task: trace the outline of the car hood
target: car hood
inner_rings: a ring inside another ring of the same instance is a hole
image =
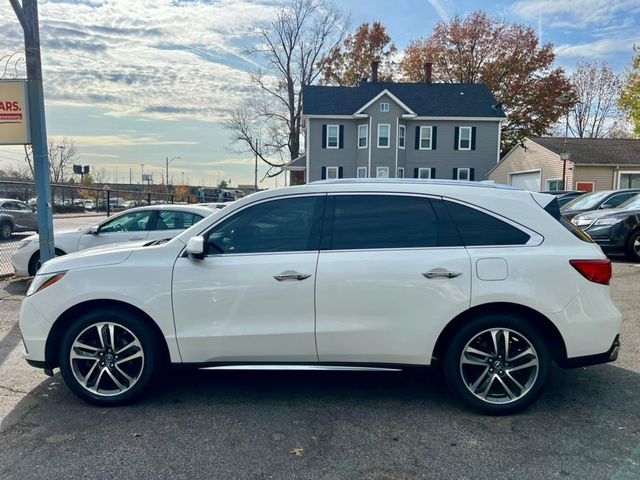
[[[86,228],[80,228],[76,229],[68,230],[55,231],[54,238],[56,241],[61,238],[63,239],[68,238],[76,237],[82,232],[86,230]],[[24,240],[37,241],[39,240],[39,234],[34,234],[25,238]]]
[[[43,274],[82,268],[103,266],[121,263],[127,259],[133,252],[142,248],[150,241],[145,240],[143,241],[114,244],[86,249],[52,259],[44,263],[38,273]]]
[[[625,209],[615,208],[613,209],[608,209],[592,211],[578,215],[574,217],[575,219],[590,220],[594,220],[606,217],[625,217],[640,214],[640,209]]]

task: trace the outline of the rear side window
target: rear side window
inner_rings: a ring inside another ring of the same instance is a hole
[[[465,246],[488,246],[511,245],[524,245],[529,241],[530,236],[517,228],[499,219],[475,209],[453,202],[445,202],[462,239]]]
[[[202,219],[203,217],[194,213],[178,211],[160,211],[157,219],[156,230],[164,230],[185,229],[190,227]]]
[[[346,249],[408,248],[438,246],[438,221],[429,201],[425,198],[399,195],[338,195],[334,197],[334,210],[333,225],[330,248],[335,250]]]
[[[570,232],[579,239],[588,243],[593,243],[592,239],[585,233],[579,228],[572,223],[561,215],[560,208],[558,200],[555,198],[543,209],[554,218]]]

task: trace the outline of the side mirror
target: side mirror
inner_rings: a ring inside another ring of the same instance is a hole
[[[190,238],[187,244],[186,251],[190,259],[197,259],[199,260],[204,258],[204,236],[196,236],[191,238]]]
[[[92,226],[90,230],[90,233],[93,235],[98,235],[99,233],[99,226]]]

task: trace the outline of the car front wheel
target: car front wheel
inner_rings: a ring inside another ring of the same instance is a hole
[[[5,240],[9,239],[11,236],[13,230],[11,224],[7,222],[3,222],[0,226],[0,239]]]
[[[489,315],[477,319],[466,325],[456,333],[445,355],[444,367],[447,384],[467,405],[482,413],[498,415],[515,413],[531,405],[541,394],[548,379],[550,364],[550,356],[545,342],[536,328],[520,317],[505,315]]]
[[[152,380],[159,361],[157,341],[153,332],[143,321],[128,312],[115,309],[105,309],[84,314],[68,328],[62,340],[59,355],[59,363],[62,375],[66,383],[73,392],[85,401],[102,406],[116,405],[126,403],[141,394],[148,386]]]

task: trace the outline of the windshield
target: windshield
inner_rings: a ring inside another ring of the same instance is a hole
[[[633,197],[620,205],[618,208],[623,209],[640,209],[640,195],[635,195],[637,196]]]
[[[611,193],[607,191],[599,192],[591,193],[583,195],[568,203],[562,208],[563,211],[578,210],[584,210],[593,208],[599,204],[606,197]]]

